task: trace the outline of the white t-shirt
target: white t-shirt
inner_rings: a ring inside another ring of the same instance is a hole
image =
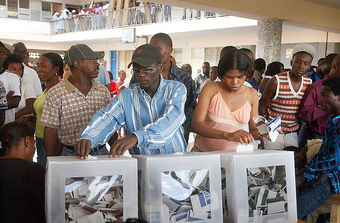
[[[26,100],[30,98],[32,98],[36,99],[36,94],[33,87],[30,83],[22,81],[21,84],[21,93],[22,91],[21,99],[17,108],[15,108],[15,112],[19,111],[25,107],[26,107]]]
[[[0,79],[3,83],[6,91],[6,96],[10,91],[14,91],[13,97],[14,96],[21,96],[21,81],[19,76],[6,70],[1,74],[0,75]],[[5,112],[5,122],[4,124],[15,121],[15,108],[11,108],[13,109],[7,109]]]
[[[34,89],[36,94],[36,98],[37,98],[41,95],[42,91],[41,83],[37,73],[35,70],[23,64],[24,66],[24,68],[22,80],[29,83],[33,86]]]

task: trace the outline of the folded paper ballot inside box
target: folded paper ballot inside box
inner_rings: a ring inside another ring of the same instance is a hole
[[[214,154],[190,153],[144,156],[134,156],[138,161],[140,196],[139,200],[141,215],[143,219],[151,223],[156,222],[189,222],[193,221],[200,222],[222,222],[221,192],[220,179],[220,159],[218,155]]]
[[[280,130],[281,126],[281,116],[278,116],[272,120],[268,122],[263,116],[255,115],[253,118],[258,130],[260,135],[268,135],[269,139],[273,142],[275,142],[279,134],[278,130]]]
[[[106,156],[98,156],[97,159],[85,160],[80,160],[75,157],[49,157],[47,165],[46,188],[46,210],[48,222],[119,222],[125,221],[128,218],[134,218],[138,216],[137,203],[137,159],[124,157],[119,159],[113,159]]]
[[[296,222],[296,204],[295,181],[294,158],[293,152],[281,151],[254,150],[256,151],[243,153],[229,152],[214,152],[221,155],[223,205],[224,215],[224,222],[258,222],[260,221],[264,223],[269,222],[281,223],[290,222]]]

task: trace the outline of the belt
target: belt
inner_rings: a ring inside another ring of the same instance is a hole
[[[104,148],[105,147],[105,143],[104,145],[102,145],[95,147],[91,148],[90,153],[88,154],[92,154]],[[70,150],[74,152],[74,146],[65,145],[63,146]]]
[[[294,131],[284,131],[283,134],[287,134],[298,133],[298,130]]]

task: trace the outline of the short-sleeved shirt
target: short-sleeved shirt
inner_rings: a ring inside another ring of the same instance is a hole
[[[10,91],[14,91],[13,97],[14,96],[20,96],[21,98],[21,81],[19,76],[6,70],[2,73],[0,75],[0,81],[2,81],[4,85],[6,92],[6,96]],[[13,109],[7,109],[5,112],[5,122],[4,124],[15,121],[15,108],[11,108]]]
[[[42,89],[40,80],[37,73],[34,69],[29,67],[24,64],[24,69],[23,73],[22,80],[29,83],[33,86],[34,89],[36,94],[36,98],[39,97],[42,92]]]
[[[40,122],[41,125],[52,128],[57,129],[58,138],[63,145],[68,145],[70,146],[76,144],[79,138],[81,130],[86,127],[94,114],[99,110],[109,104],[110,100],[110,94],[107,88],[93,79],[91,80],[92,86],[90,90],[86,96],[81,93],[77,88],[68,81],[68,77],[56,85],[49,90],[46,97],[45,103]]]
[[[8,108],[8,105],[6,97],[6,91],[3,83],[2,82],[1,80],[0,82],[0,109],[3,110]]]
[[[36,99],[36,94],[34,89],[32,85],[28,82],[21,81],[21,93],[22,93],[20,101],[18,107],[15,108],[15,112],[17,112],[26,107],[26,100],[32,98]]]

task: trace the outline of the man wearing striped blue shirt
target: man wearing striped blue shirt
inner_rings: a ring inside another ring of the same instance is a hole
[[[95,114],[88,125],[82,132],[75,149],[77,156],[81,159],[86,159],[91,149],[99,145],[105,144],[116,131],[123,127],[126,129],[126,137],[116,140],[111,146],[109,157],[121,157],[127,149],[132,154],[159,154],[181,152],[186,151],[186,143],[184,138],[182,125],[185,120],[184,107],[186,100],[186,88],[182,83],[170,80],[164,80],[160,72],[162,69],[162,57],[160,51],[150,44],[144,44],[136,49],[133,54],[131,62],[128,67],[133,66],[132,70],[138,81],[138,83],[132,85],[114,98],[106,108],[102,109]]]

